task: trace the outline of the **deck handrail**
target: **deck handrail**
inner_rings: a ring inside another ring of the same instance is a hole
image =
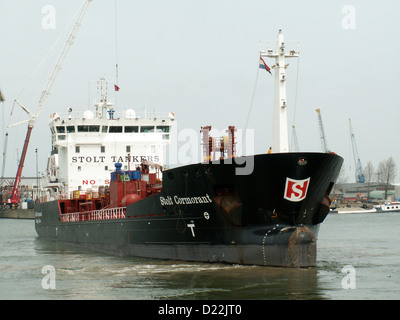
[[[61,222],[71,222],[88,221],[99,220],[122,219],[126,219],[126,207],[118,207],[116,208],[112,208],[96,210],[79,212],[67,213],[61,214]]]

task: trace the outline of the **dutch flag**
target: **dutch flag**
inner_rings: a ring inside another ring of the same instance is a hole
[[[260,68],[264,69],[272,75],[270,70],[271,70],[267,65],[263,59],[264,58],[260,57],[259,69]]]

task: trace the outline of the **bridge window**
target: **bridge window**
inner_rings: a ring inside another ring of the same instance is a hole
[[[170,126],[157,126],[156,128],[156,132],[163,132],[167,133],[170,132]]]
[[[100,128],[100,126],[98,125],[90,125],[89,128],[89,132],[99,132]]]
[[[57,129],[57,133],[65,133],[65,126],[57,126],[56,129]]]
[[[122,133],[122,126],[110,126],[109,129],[109,133]]]
[[[88,132],[89,130],[89,126],[87,125],[79,125],[77,126],[78,132]]]
[[[125,126],[124,131],[126,133],[137,133],[138,131],[138,126]]]
[[[145,133],[155,132],[154,131],[154,126],[141,126],[140,128],[140,132]]]

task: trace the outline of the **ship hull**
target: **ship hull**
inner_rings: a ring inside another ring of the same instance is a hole
[[[330,210],[327,198],[339,173],[343,159],[335,154],[312,153],[288,153],[284,154],[261,155],[226,160],[219,163],[201,163],[168,170],[163,172],[163,188],[161,192],[127,206],[125,218],[90,221],[61,222],[59,202],[55,201],[37,204],[35,208],[36,230],[40,238],[56,240],[116,255],[127,255],[150,258],[272,266],[295,267],[310,267],[316,264],[318,228]]]

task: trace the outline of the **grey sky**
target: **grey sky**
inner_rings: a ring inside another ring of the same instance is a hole
[[[400,135],[399,108],[400,60],[398,56],[400,45],[400,1],[393,0],[373,1],[348,1],[182,0],[149,0],[143,1],[117,0],[117,40],[115,36],[115,0],[93,0],[60,74],[33,131],[23,175],[35,175],[35,147],[40,151],[39,170],[43,171],[51,148],[50,133],[48,126],[49,115],[54,112],[64,112],[69,106],[76,110],[85,110],[96,95],[96,82],[102,75],[108,79],[110,97],[117,102],[116,109],[131,108],[141,112],[145,106],[150,110],[174,112],[180,127],[199,130],[201,126],[210,125],[221,130],[231,124],[244,129],[257,72],[260,40],[274,40],[280,28],[283,32],[286,40],[297,40],[300,44],[300,59],[287,61],[291,64],[287,72],[288,86],[289,126],[294,118],[294,103],[296,99],[296,130],[301,151],[321,151],[316,108],[321,109],[326,136],[329,148],[345,158],[345,168],[350,182],[354,181],[354,166],[348,122],[351,118],[363,167],[370,160],[376,168],[379,162],[392,156],[400,169],[400,155],[398,144]],[[2,112],[0,148],[3,152],[3,134],[13,102],[52,45],[68,25],[84,1],[80,0],[1,0],[0,39],[0,87],[6,99]],[[273,77],[260,69],[251,119],[248,127],[256,130],[255,153],[265,153],[270,146],[273,91]],[[59,51],[56,51],[23,94],[17,97],[34,111]],[[26,124],[10,130],[6,175],[15,176],[17,156],[16,147],[21,151],[26,131]],[[46,14],[41,11],[46,4],[55,8],[55,29],[44,29],[42,23]],[[118,44],[119,84],[121,90],[117,95],[110,89],[115,81],[116,39]],[[355,20],[347,20],[348,14],[341,12],[345,6],[353,7]],[[27,118],[19,109],[13,116],[12,123]]]

